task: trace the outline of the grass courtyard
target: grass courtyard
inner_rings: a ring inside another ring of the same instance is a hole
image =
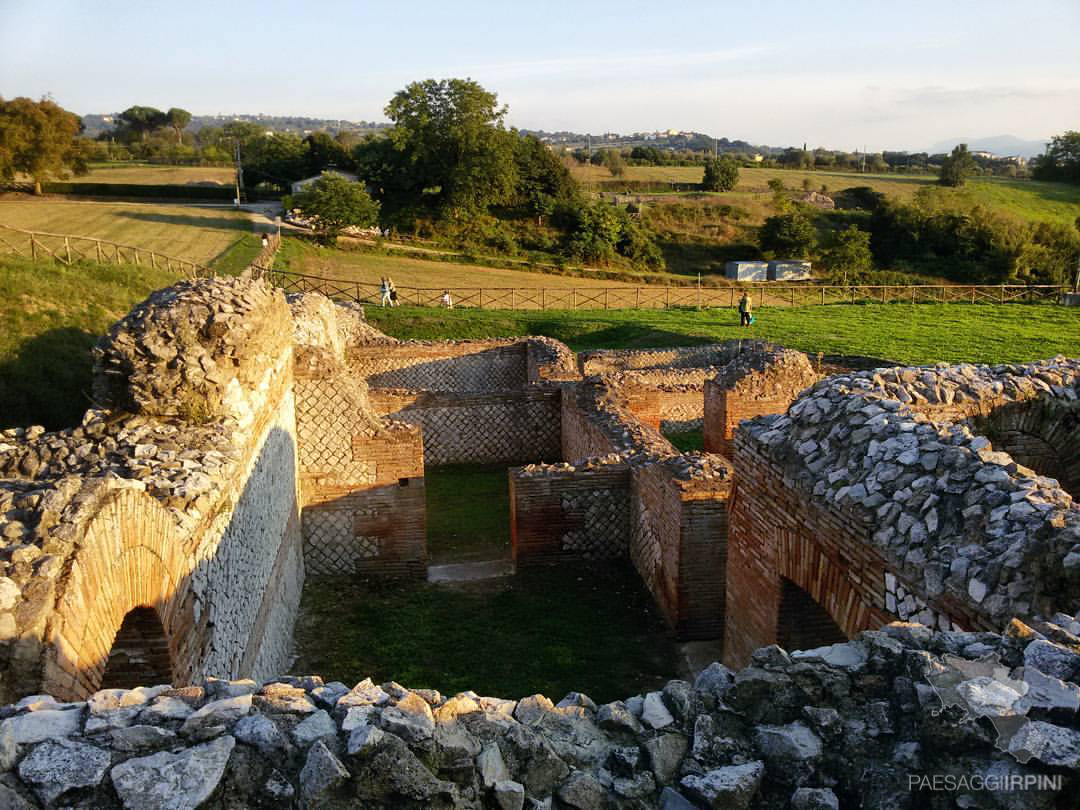
[[[414,688],[435,688],[449,695],[467,689],[494,696],[517,698],[540,692],[557,700],[570,690],[582,690],[599,702],[624,698],[677,676],[677,653],[671,637],[631,565],[625,560],[523,571],[514,576],[456,585],[367,581],[344,577],[307,577],[296,635],[298,658],[292,669],[297,673],[319,672],[327,681],[337,679],[351,685],[369,674],[376,682],[393,679]]]

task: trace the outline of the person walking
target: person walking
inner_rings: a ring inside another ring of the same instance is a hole
[[[445,289],[441,297],[441,300],[444,307],[448,309],[453,309],[453,303],[451,295],[449,290]]]
[[[744,290],[738,304],[738,309],[740,313],[740,325],[744,327],[751,325],[753,319],[752,312],[752,303],[748,292]]]
[[[399,306],[398,296],[398,292],[391,278],[387,277],[387,282],[389,290],[390,305],[393,307]]]
[[[380,289],[381,293],[381,306],[385,308],[388,304],[392,306],[391,289],[390,283],[388,277],[381,277]]]

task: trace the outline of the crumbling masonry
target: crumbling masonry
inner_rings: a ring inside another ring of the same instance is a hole
[[[1070,497],[1080,483],[1080,361],[1059,359],[1022,365],[884,369],[822,377],[802,353],[752,341],[660,350],[574,353],[550,338],[402,344],[369,327],[358,309],[311,295],[287,298],[259,280],[189,281],[152,295],[112,329],[96,349],[95,407],[71,430],[14,429],[0,436],[0,698],[12,704],[0,710],[0,806],[167,807],[336,806],[481,808],[947,806],[904,789],[903,772],[1063,775],[1063,781],[1024,796],[1024,807],[1064,807],[1080,785],[1080,511]],[[542,695],[515,701],[360,682],[356,687],[283,676],[305,571],[417,577],[426,573],[424,467],[435,463],[523,463],[509,471],[514,562],[522,566],[622,557],[630,559],[674,631],[683,638],[723,638],[725,661],[689,682],[602,706],[575,692],[555,706]],[[927,711],[938,701],[925,679],[957,665],[946,654],[972,661],[994,653],[1026,690],[1023,724],[1004,743],[985,728]],[[701,427],[706,453],[679,453],[661,432]]]

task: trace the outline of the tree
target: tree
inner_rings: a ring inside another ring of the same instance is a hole
[[[487,91],[476,82],[468,79],[430,80],[411,83],[396,94],[384,110],[394,125],[388,136],[394,152],[383,156],[392,158],[393,164],[384,179],[384,191],[397,204],[414,205],[418,201],[446,216],[461,219],[509,201],[515,186],[514,137],[502,125],[507,109],[498,105],[496,94]]]
[[[797,211],[767,218],[761,228],[758,239],[763,249],[783,258],[804,258],[816,243],[816,233],[813,225],[805,215]]]
[[[328,174],[315,181],[308,190],[293,197],[293,205],[301,210],[305,218],[309,219],[320,243],[333,245],[343,230],[350,226],[366,227],[378,223],[379,204],[370,197],[361,183],[352,182],[336,174]]]
[[[613,177],[621,177],[625,171],[625,162],[619,150],[615,149],[606,149],[602,151],[602,163],[609,171]]]
[[[556,154],[535,136],[520,137],[516,145],[515,156],[517,178],[517,206],[526,209],[531,216],[536,216],[539,224],[543,224],[543,217],[551,215],[559,203],[574,198],[578,193],[578,187],[566,167]]]
[[[345,171],[355,170],[355,162],[349,150],[325,132],[316,132],[307,136],[304,140],[307,156],[307,171],[309,175],[317,174],[328,168],[335,168]]]
[[[706,161],[702,186],[707,191],[730,191],[736,187],[739,177],[739,167],[735,160],[728,156],[717,159]]]
[[[145,140],[149,133],[167,124],[167,114],[153,107],[135,105],[120,113],[118,117],[122,123],[122,127],[127,129],[132,135],[141,140]]]
[[[41,194],[41,184],[52,176],[65,177],[70,172],[81,174],[86,172],[85,156],[87,152],[77,137],[82,128],[80,119],[74,114],[65,110],[47,98],[36,102],[23,96],[9,101],[0,100],[0,178],[12,183],[17,173],[29,175],[33,180],[35,194]]]
[[[873,268],[873,256],[870,246],[870,234],[853,225],[836,233],[831,244],[824,254],[824,263],[832,273],[842,275],[842,284],[847,284],[850,276],[854,279]]]
[[[952,153],[943,160],[939,175],[939,183],[946,186],[958,187],[963,185],[968,176],[972,174],[975,168],[975,160],[968,151],[966,144],[958,144],[952,151]]]
[[[178,144],[182,144],[182,132],[190,122],[192,117],[191,113],[181,108],[174,107],[169,109],[165,115],[165,118],[168,125],[173,128],[176,134]]]
[[[1054,136],[1047,146],[1046,152],[1034,161],[1033,174],[1034,179],[1080,183],[1080,131],[1068,131],[1061,135]]]

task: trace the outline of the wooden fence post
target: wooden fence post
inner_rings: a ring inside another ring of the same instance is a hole
[[[30,247],[32,260],[36,262],[37,256],[35,239],[33,235],[30,236]]]
[[[71,249],[68,237],[64,237],[64,243],[67,260],[69,266],[72,262]]]

